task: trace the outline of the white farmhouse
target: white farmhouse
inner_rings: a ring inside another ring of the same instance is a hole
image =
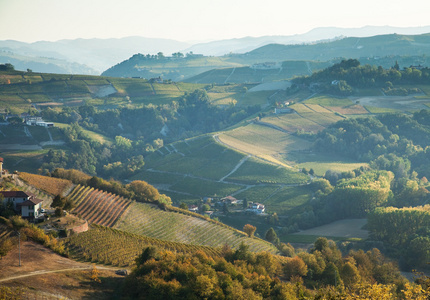
[[[3,198],[2,204],[5,205],[10,201],[11,201],[16,212],[20,214],[24,218],[32,219],[37,218],[41,215],[41,205],[43,200],[37,198],[32,194],[21,191],[0,191],[0,196],[2,194]]]

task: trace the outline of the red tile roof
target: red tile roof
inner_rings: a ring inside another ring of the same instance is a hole
[[[37,204],[42,202],[43,200],[35,198],[30,198],[30,199],[22,203],[18,204],[20,206],[33,206]]]

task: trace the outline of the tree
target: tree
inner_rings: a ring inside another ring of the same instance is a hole
[[[228,204],[226,203],[224,203],[223,206],[223,212],[224,214],[228,214],[229,212]]]
[[[210,206],[207,204],[203,204],[201,207],[201,211],[204,212],[209,211],[210,210]]]
[[[186,203],[182,202],[181,201],[179,208],[186,210],[188,210],[188,207]]]
[[[0,71],[12,71],[14,70],[14,66],[13,65],[9,63],[4,63],[6,64],[0,64]]]
[[[265,237],[265,239],[270,242],[276,244],[274,243],[279,242],[279,240],[275,231],[272,227],[266,232]]]
[[[151,185],[144,181],[140,180],[136,180],[136,181],[131,182],[128,186],[131,191],[135,194],[135,199],[138,201],[153,202],[158,200],[160,196],[160,195],[157,189]]]
[[[247,209],[248,207],[248,203],[247,198],[244,198],[243,201],[242,205],[243,203],[243,209]]]
[[[289,258],[284,265],[284,274],[286,278],[290,279],[294,276],[298,276],[302,277],[307,275],[308,270],[307,266],[303,260],[298,256],[297,256],[293,258]]]
[[[50,207],[55,208],[59,207],[62,208],[64,207],[66,202],[66,198],[61,196],[62,195],[56,195],[53,200],[50,206]]]
[[[248,224],[246,224],[245,226],[244,224],[243,231],[247,234],[248,234],[249,237],[253,237],[254,234],[256,230],[256,227],[252,225]]]
[[[12,240],[10,239],[5,239],[2,241],[0,241],[0,261],[4,255],[5,256],[12,248],[13,246]]]

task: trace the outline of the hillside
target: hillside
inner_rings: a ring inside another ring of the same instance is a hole
[[[122,231],[156,239],[178,243],[198,245],[213,247],[220,247],[227,244],[236,249],[241,242],[250,245],[250,250],[255,252],[264,250],[271,252],[277,252],[276,248],[272,245],[262,240],[248,238],[244,233],[219,223],[211,221],[198,214],[192,214],[186,211],[177,210],[165,211],[153,204],[133,202],[118,196],[88,187],[78,185],[68,196],[74,203],[76,207],[71,211],[91,223],[118,229]]]
[[[389,35],[381,35],[361,38],[351,37],[325,43],[320,43],[309,45],[278,45],[274,44],[265,46],[254,50],[246,54],[247,59],[259,60],[264,59],[272,61],[288,60],[319,60],[326,61],[337,57],[354,58],[364,58],[364,57],[376,59],[380,57],[395,56],[426,56],[430,51],[430,34],[414,35],[405,35],[391,34]]]
[[[118,77],[131,77],[136,76],[146,78],[151,78],[159,76],[176,81],[183,80],[195,82],[200,82],[196,79],[189,79],[201,73],[207,72],[213,69],[217,69],[249,67],[256,64],[273,63],[279,63],[287,61],[304,61],[312,64],[317,61],[326,62],[341,58],[360,58],[363,62],[388,68],[394,65],[395,61],[400,61],[402,67],[413,65],[429,65],[427,57],[430,53],[430,34],[414,35],[406,35],[390,34],[367,37],[349,37],[338,40],[308,44],[285,45],[279,44],[269,44],[243,54],[232,53],[221,56],[213,56],[193,55],[180,58],[166,57],[159,58],[156,56],[150,59],[139,53],[106,71],[102,75]],[[252,76],[244,69],[244,78],[231,79],[222,74],[224,81],[217,77],[212,78],[207,74],[202,76],[206,80],[200,81],[209,83],[216,82],[247,82],[250,78],[253,82],[263,76]],[[288,71],[280,77],[272,74],[272,80],[289,78],[306,74],[306,70],[319,69],[325,67],[323,65]],[[277,73],[283,73],[283,68],[277,67]],[[212,76],[220,72],[226,72],[226,69],[215,72]],[[403,61],[404,57],[408,58]]]
[[[55,42],[41,41],[32,43],[28,43],[10,40],[4,41],[0,41],[0,53],[7,55],[0,62],[17,63],[16,68],[23,71],[29,68],[36,72],[56,73],[67,74],[80,74],[97,75],[111,66],[123,60],[140,51],[151,53],[165,52],[170,53],[180,50],[189,46],[188,43],[165,39],[148,38],[140,37],[127,37],[115,39],[88,39],[60,40]],[[42,57],[50,57],[46,60]],[[63,67],[68,65],[68,69]],[[45,64],[49,61],[49,65]]]
[[[183,80],[184,82],[197,83],[205,83],[209,84],[212,83],[219,84],[252,82],[250,83],[269,82],[290,79],[296,76],[303,76],[312,74],[313,71],[319,70],[327,67],[331,65],[331,62],[303,61],[285,61],[273,67],[269,66],[267,67],[263,64],[249,67],[223,68],[214,69]]]
[[[12,71],[0,71],[0,110],[8,109],[11,113],[21,113],[36,109],[67,107],[77,107],[85,104],[92,105],[105,109],[128,104],[139,105],[153,103],[168,103],[181,96],[186,92],[191,92],[203,85],[181,83],[181,84],[158,82],[149,82],[148,80],[131,78],[125,79],[94,76],[54,74]]]

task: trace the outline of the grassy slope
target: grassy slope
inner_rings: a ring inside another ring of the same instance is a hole
[[[214,247],[220,247],[227,243],[235,249],[242,241],[250,246],[251,251],[264,251],[276,252],[276,249],[270,244],[261,240],[248,238],[245,234],[228,227],[219,225],[202,218],[197,218],[189,215],[173,212],[168,212],[161,210],[154,205],[141,203],[133,203],[127,212],[113,228],[137,234],[174,242],[179,242],[188,244],[203,245]]]

